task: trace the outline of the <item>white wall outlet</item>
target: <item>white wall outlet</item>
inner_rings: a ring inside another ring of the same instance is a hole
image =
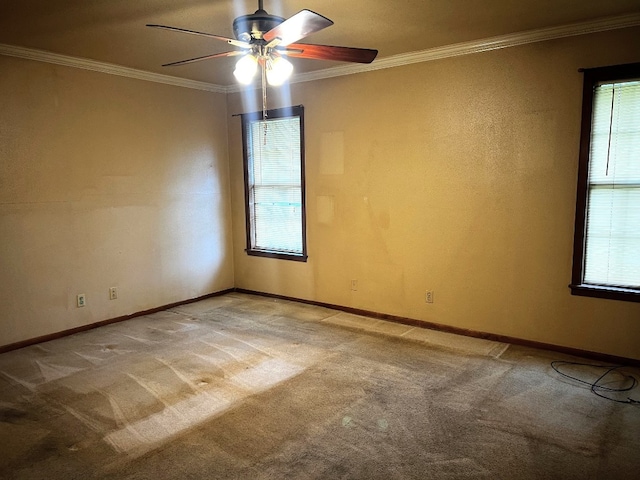
[[[110,287],[109,290],[109,296],[110,300],[114,300],[117,299],[118,295],[117,294],[117,287]]]
[[[427,292],[426,290],[425,299],[426,303],[433,303],[434,301],[434,292],[429,290]]]
[[[84,307],[86,304],[86,298],[85,294],[78,294],[77,297],[77,307]]]
[[[358,280],[356,279],[352,279],[351,282],[351,290],[353,291],[357,291],[358,289]]]

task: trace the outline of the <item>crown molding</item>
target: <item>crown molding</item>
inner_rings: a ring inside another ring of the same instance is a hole
[[[298,83],[366,72],[484,52],[562,38],[631,27],[640,26],[640,12],[631,14],[603,18],[595,20],[526,31],[455,44],[381,58],[369,64],[351,64],[294,75],[289,83]],[[0,55],[4,55],[66,66],[181,87],[218,93],[235,93],[254,86],[244,87],[237,85],[225,86],[154,73],[102,62],[0,43]]]
[[[68,56],[40,50],[21,47],[4,44],[0,44],[0,54],[3,55],[32,60],[103,73],[158,83],[187,88],[225,94],[227,89],[223,86],[150,72],[87,59]]]
[[[640,13],[603,18],[596,20],[526,31],[455,44],[381,58],[368,65],[352,64],[296,75],[292,78],[291,83],[297,83],[390,68],[417,63],[425,62],[513,47],[545,41],[630,27],[640,26]]]

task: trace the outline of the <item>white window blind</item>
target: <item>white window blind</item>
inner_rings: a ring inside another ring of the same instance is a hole
[[[248,186],[251,238],[250,249],[299,255],[303,255],[303,208],[300,116],[251,121],[247,130],[248,166]]]
[[[606,83],[597,86],[594,93],[589,166],[585,245],[584,276],[583,282],[587,284],[636,288],[640,288],[640,80],[616,83]]]

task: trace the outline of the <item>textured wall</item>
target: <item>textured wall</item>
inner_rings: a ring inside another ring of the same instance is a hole
[[[0,346],[207,294],[233,286],[225,96],[220,95],[0,56],[0,279]],[[77,293],[86,293],[87,307],[76,308]],[[119,299],[109,301],[108,288],[117,286]]]
[[[229,140],[232,192],[236,286],[251,289],[414,318],[463,328],[640,359],[640,304],[571,296],[568,287],[571,271],[582,83],[578,68],[640,61],[640,29],[636,28],[552,41],[349,76],[291,85],[290,99],[270,91],[270,106],[304,104],[306,128],[307,206],[309,260],[307,264],[246,256],[245,247],[240,119],[229,117]],[[255,102],[236,94],[229,96],[228,114],[255,110]],[[435,303],[425,304],[425,290],[435,291]],[[350,279],[358,279],[358,291],[350,290]]]

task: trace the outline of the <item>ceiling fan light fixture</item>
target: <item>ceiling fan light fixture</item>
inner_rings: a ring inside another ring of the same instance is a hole
[[[233,73],[238,82],[242,84],[247,85],[251,83],[258,69],[258,60],[253,54],[249,53],[241,57],[236,64],[235,69]]]
[[[331,26],[333,21],[311,10],[303,9],[287,19],[267,13],[263,7],[264,0],[258,0],[258,10],[252,14],[238,16],[233,22],[234,39],[214,34],[157,24],[146,24],[150,27],[212,38],[240,48],[242,51],[235,50],[196,57],[166,64],[162,66],[178,66],[215,58],[241,55],[233,73],[238,82],[249,86],[260,68],[264,98],[267,84],[278,86],[284,83],[293,73],[293,65],[283,56],[312,59],[361,63],[371,63],[377,55],[378,50],[348,47],[296,43],[302,38]]]
[[[280,55],[267,59],[266,66],[266,75],[268,83],[273,86],[280,86],[291,76],[294,66],[285,58]]]

